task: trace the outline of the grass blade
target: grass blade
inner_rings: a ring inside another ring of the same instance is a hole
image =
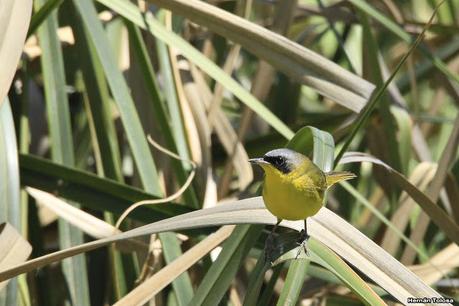
[[[57,12],[53,11],[38,29],[38,34],[42,51],[41,61],[43,74],[47,112],[50,136],[52,144],[51,149],[52,159],[58,163],[69,165],[74,165],[74,156],[70,118],[69,106],[67,97],[63,57],[59,39],[57,35],[58,24],[57,17]],[[69,287],[70,299],[72,302],[80,305],[89,305],[89,292],[86,265],[86,261],[84,256],[79,256],[63,262],[63,270]],[[59,239],[60,247],[64,248],[83,243],[83,236],[81,231],[75,229],[63,220],[59,220]],[[36,4],[37,9],[41,8],[46,2],[38,0]]]
[[[87,30],[88,37],[94,47],[105,73],[108,83],[118,107],[125,131],[141,178],[146,190],[159,194],[160,190],[158,182],[156,179],[157,175],[155,166],[147,142],[146,137],[138,137],[144,134],[142,127],[131,96],[125,80],[118,68],[113,53],[110,49],[110,45],[101,23],[98,18],[95,8],[91,1],[87,0],[73,2],[78,11],[81,19]]]
[[[49,0],[35,13],[34,13],[30,21],[30,25],[27,34],[27,38],[34,34],[40,25],[46,20],[48,16],[62,4],[64,0]]]
[[[301,290],[305,279],[310,260],[297,259],[293,261],[289,267],[284,287],[282,291],[278,301],[276,305],[280,306],[296,304]]]

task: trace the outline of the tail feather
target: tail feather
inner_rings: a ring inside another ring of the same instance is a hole
[[[357,176],[353,173],[346,171],[338,171],[336,172],[332,172],[326,173],[326,176],[327,188],[341,181],[352,179],[356,177]]]

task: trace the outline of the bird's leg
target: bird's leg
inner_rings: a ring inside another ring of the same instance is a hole
[[[274,249],[274,235],[275,231],[282,220],[280,219],[278,219],[276,224],[273,227],[265,242],[265,251],[264,249],[265,255],[265,261],[271,261],[271,256]]]
[[[300,236],[297,242],[300,246],[302,246],[305,253],[305,254],[309,256],[309,254],[306,246],[307,242],[310,237],[307,231],[307,219],[305,219],[304,222],[304,229],[300,232]],[[297,252],[296,259],[299,256],[301,249],[299,249],[298,254]]]

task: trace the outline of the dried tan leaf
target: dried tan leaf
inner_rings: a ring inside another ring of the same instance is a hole
[[[456,244],[451,244],[439,252],[434,256],[427,262],[423,264],[410,267],[410,269],[420,277],[426,284],[432,285],[439,280],[445,277],[449,273],[453,270],[459,267],[459,248]]]
[[[0,63],[2,63],[2,70],[0,74],[0,106],[7,94],[14,76],[22,51],[24,44],[30,20],[32,9],[32,0],[2,0],[0,7]]]
[[[82,230],[82,231],[95,238],[104,238],[120,232],[113,226],[108,223],[93,216],[73,206],[51,194],[31,187],[26,187],[26,190],[29,195],[36,199],[37,203],[52,211],[61,218],[65,219],[66,221]]]
[[[403,234],[411,216],[410,212],[416,205],[415,201],[405,193],[402,193],[399,207],[392,216],[390,220]],[[429,162],[423,162],[416,166],[408,180],[420,190],[424,191],[434,176],[436,169],[436,165]],[[392,229],[387,228],[382,241],[381,246],[388,252],[394,256],[400,245],[400,237],[397,235],[393,235]]]
[[[442,190],[448,171],[455,159],[459,141],[459,115],[457,115],[455,120],[454,125],[446,146],[441,155],[434,178],[426,193],[427,197],[434,203],[436,203],[440,195],[440,191]],[[419,217],[417,222],[410,236],[410,240],[412,240],[415,245],[419,245],[423,238],[426,232],[432,216],[422,212]],[[401,261],[406,264],[412,264],[416,257],[415,252],[411,249],[406,248],[401,258]],[[458,205],[456,203],[452,205]]]
[[[231,123],[224,113],[220,108],[215,108],[216,118],[213,125],[214,125],[215,131],[226,153],[230,156],[234,154],[234,158],[232,162],[235,169],[238,174],[239,186],[240,189],[244,189],[253,181],[253,174],[251,166],[247,161],[249,159],[246,151],[242,143],[238,141],[238,137],[231,124]],[[192,65],[191,70],[194,79],[198,87],[203,100],[208,108],[211,106],[212,94],[204,79],[203,75],[197,68]]]
[[[7,223],[2,223],[0,226],[0,271],[8,268],[15,265],[22,263],[27,260],[30,255],[32,251],[31,245],[18,233],[14,227]],[[0,291],[6,286],[9,280],[4,281],[0,282]]]

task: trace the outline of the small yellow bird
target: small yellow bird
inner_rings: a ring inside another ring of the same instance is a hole
[[[339,172],[331,172],[325,173],[307,157],[299,153],[292,150],[283,148],[273,150],[267,153],[261,158],[250,159],[249,162],[257,164],[263,168],[265,175],[262,194],[265,205],[270,212],[278,218],[278,221],[272,230],[270,237],[283,219],[290,220],[304,220],[304,231],[302,231],[299,241],[301,243],[309,238],[307,231],[307,225],[306,218],[315,215],[323,205],[325,191],[335,183],[357,177],[353,173],[345,171]]]

